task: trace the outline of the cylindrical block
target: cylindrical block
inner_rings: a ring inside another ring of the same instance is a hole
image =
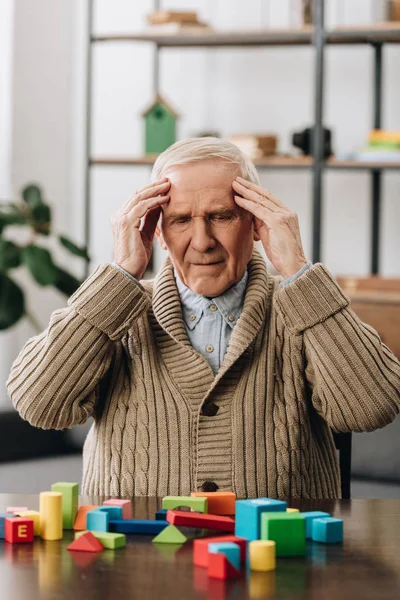
[[[62,494],[59,492],[48,492],[40,492],[40,536],[46,540],[58,540],[63,538],[63,524],[62,501]]]
[[[250,569],[256,571],[271,571],[276,569],[276,545],[275,541],[269,540],[255,540],[249,542]]]

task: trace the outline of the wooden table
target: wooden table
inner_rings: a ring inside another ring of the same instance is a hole
[[[114,551],[106,550],[99,554],[77,553],[72,554],[65,549],[73,537],[73,532],[65,531],[63,540],[50,542],[36,538],[33,544],[9,544],[0,539],[0,600],[45,600],[49,599],[100,600],[156,599],[160,600],[277,598],[283,599],[343,600],[400,599],[400,500],[332,500],[326,501],[292,500],[289,505],[303,510],[323,510],[344,520],[345,539],[343,544],[329,545],[307,542],[307,553],[305,558],[278,558],[276,571],[268,573],[250,572],[244,568],[241,580],[224,582],[208,579],[206,570],[192,565],[192,541],[178,547],[152,545],[150,536],[128,536],[126,548]],[[0,494],[0,513],[9,505],[24,505],[38,510],[39,499],[37,495]],[[156,498],[134,498],[133,505],[135,517],[153,519],[155,511],[160,508],[161,500]],[[94,497],[80,497],[80,504],[99,504],[103,499]]]

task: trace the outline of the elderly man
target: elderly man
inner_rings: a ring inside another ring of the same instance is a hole
[[[304,256],[296,214],[260,185],[255,167],[234,145],[211,137],[180,141],[161,154],[154,165],[152,182],[127,201],[112,219],[115,263],[102,263],[69,299],[67,307],[53,312],[47,330],[28,341],[14,363],[6,386],[15,406],[23,418],[41,428],[68,428],[94,417],[84,448],[83,493],[118,496],[184,494],[194,491],[234,490],[239,498],[266,496],[278,498],[340,498],[340,476],[332,432],[365,431],[381,428],[393,421],[399,411],[400,364],[373,329],[359,320],[332,275],[322,263],[312,265]],[[150,259],[154,234],[169,255],[154,280],[141,280]],[[268,274],[264,258],[253,245],[259,240],[280,276]]]

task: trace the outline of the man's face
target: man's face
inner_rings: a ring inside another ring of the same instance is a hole
[[[160,244],[168,253],[181,281],[194,292],[207,297],[216,297],[240,280],[243,276],[253,250],[253,240],[260,238],[254,232],[252,215],[236,204],[233,197],[232,182],[240,172],[236,166],[221,160],[206,160],[173,167],[164,175],[171,181],[170,200],[167,205],[162,207],[161,222],[161,232],[157,227],[156,234]]]

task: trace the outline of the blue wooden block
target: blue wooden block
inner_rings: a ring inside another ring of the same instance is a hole
[[[5,519],[8,518],[12,517],[13,515],[9,513],[0,513],[0,539],[4,539],[5,537],[4,533],[5,531]]]
[[[330,543],[338,543],[343,541],[343,520],[331,517],[324,518],[317,518],[312,521],[312,540],[317,542]]]
[[[168,509],[159,509],[161,510],[157,510],[155,514],[155,519],[163,521],[166,520],[166,516],[168,511]]]
[[[259,540],[261,535],[260,522],[260,517],[263,512],[278,511],[286,511],[287,507],[287,503],[284,501],[266,498],[256,498],[258,499],[238,500],[236,502],[235,535],[247,539],[248,541]]]
[[[208,544],[208,551],[212,553],[223,553],[230,562],[236,569],[240,570],[240,549],[239,545],[233,542],[217,542]]]
[[[103,511],[98,509],[93,510],[88,512],[86,516],[86,529],[90,531],[94,531],[109,532],[109,514],[107,511]]]
[[[320,511],[310,511],[306,512],[301,512],[300,514],[305,518],[306,522],[306,538],[312,538],[312,523],[315,518],[323,518],[332,516],[328,513]]]
[[[113,520],[114,521],[123,519],[122,507],[116,506],[106,505],[108,506],[102,506],[95,510],[101,510],[99,511],[107,512],[109,515],[109,520]]]
[[[156,520],[110,520],[109,527],[110,532],[130,534],[153,535],[157,535],[171,524],[166,521]]]

